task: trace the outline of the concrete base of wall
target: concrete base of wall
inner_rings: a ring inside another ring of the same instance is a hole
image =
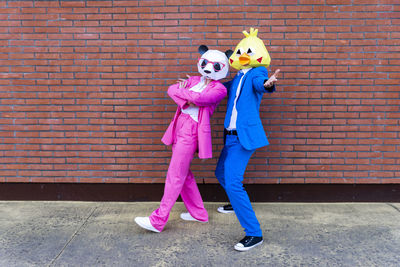
[[[0,183],[0,200],[52,200],[85,201],[160,201],[163,193],[164,184],[97,184],[53,183]],[[400,184],[289,184],[246,184],[245,187],[250,197],[251,201],[258,202],[372,202],[400,202]],[[228,200],[222,188],[219,184],[198,184],[204,201],[219,202],[229,201]]]

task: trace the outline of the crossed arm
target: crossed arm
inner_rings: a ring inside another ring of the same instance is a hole
[[[168,92],[169,96],[182,108],[186,108],[189,105],[193,104],[200,107],[205,106],[209,106],[214,105],[218,103],[226,96],[227,92],[226,88],[221,84],[214,84],[213,88],[208,88],[204,89],[201,93],[192,91],[186,88],[186,84],[190,84],[190,80],[188,81],[182,81],[169,87]],[[208,84],[207,87],[211,85]]]

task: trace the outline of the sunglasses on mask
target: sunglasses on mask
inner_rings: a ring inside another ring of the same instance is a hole
[[[199,58],[198,61],[203,60],[200,65],[203,70],[209,63],[211,63],[215,72],[217,72],[221,70],[221,69],[225,67],[225,64],[218,62],[209,61],[209,60],[203,58]]]

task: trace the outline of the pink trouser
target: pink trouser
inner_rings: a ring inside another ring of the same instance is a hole
[[[197,149],[198,143],[197,129],[198,123],[191,118],[190,115],[182,113],[177,120],[175,131],[175,139],[172,148],[172,155],[165,182],[164,194],[160,204],[160,207],[151,214],[150,219],[151,224],[158,230],[162,231],[168,220],[170,212],[178,197],[180,195],[189,213],[196,219],[202,221],[208,221],[208,214],[205,208],[194,177],[190,169],[190,164]]]

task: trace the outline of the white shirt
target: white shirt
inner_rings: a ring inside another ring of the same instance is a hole
[[[198,122],[198,119],[199,107],[195,106],[190,106],[185,109],[181,109],[182,113],[189,114],[194,121]],[[206,88],[205,79],[204,77],[201,77],[200,82],[194,86],[189,89],[189,90],[200,93]]]
[[[231,116],[230,123],[227,129],[228,130],[235,130],[236,128],[237,114],[236,103],[238,98],[240,94],[242,81],[248,71],[252,69],[253,68],[246,68],[248,69],[243,69],[241,70],[244,74],[241,78],[238,86],[236,91],[236,95],[234,101],[234,103]]]

